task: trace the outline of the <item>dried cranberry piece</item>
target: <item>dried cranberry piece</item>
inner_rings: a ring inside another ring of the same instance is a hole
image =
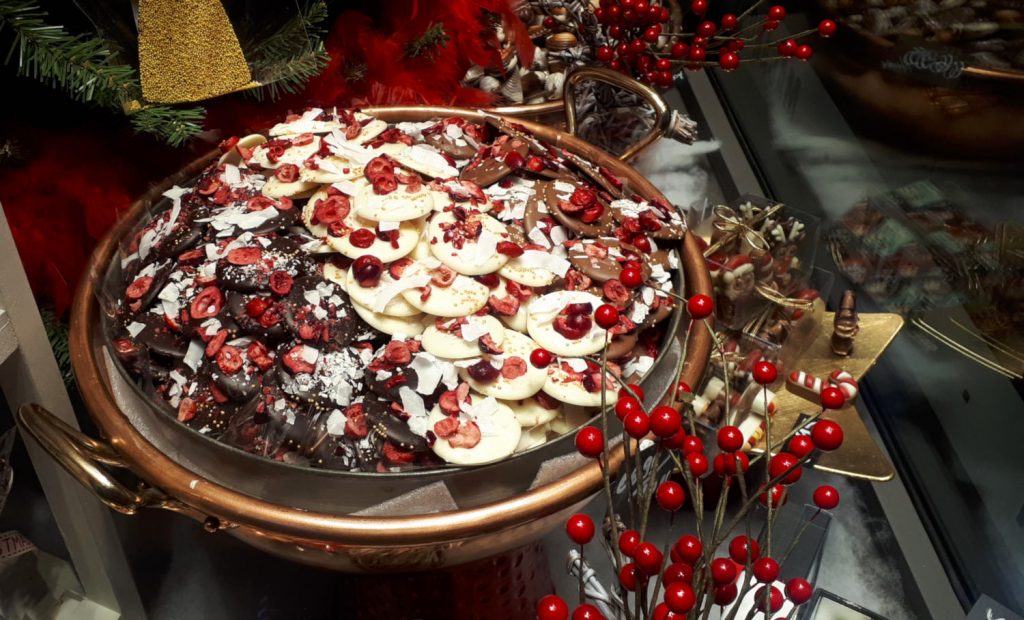
[[[474,380],[481,382],[490,382],[496,380],[500,373],[488,360],[482,360],[466,368],[468,373]]]
[[[305,345],[298,344],[292,347],[288,352],[284,354],[282,361],[284,365],[294,374],[311,373],[315,370],[315,366],[307,361],[303,358],[303,353],[305,349]]]
[[[297,165],[288,163],[290,164],[284,164],[278,167],[275,172],[275,177],[282,182],[289,183],[296,181],[299,175],[299,169]]]
[[[520,256],[524,253],[524,249],[520,246],[510,241],[499,241],[496,248],[498,253],[514,258]]]
[[[345,435],[356,438],[363,438],[367,436],[369,431],[368,425],[365,418],[364,408],[362,403],[356,403],[345,409],[344,414],[346,416]]]
[[[604,206],[598,203],[593,206],[586,209],[580,214],[580,220],[584,223],[592,223],[600,219],[604,212]]]
[[[239,142],[240,138],[237,136],[232,136],[218,143],[218,148],[222,153],[226,153],[232,150]]]
[[[414,460],[415,456],[412,451],[404,450],[389,442],[385,442],[382,446],[382,455],[385,461],[394,464],[405,464],[410,463]]]
[[[302,146],[307,145],[312,143],[314,139],[314,135],[311,133],[304,133],[299,135],[292,138],[292,144],[295,146]]]
[[[150,276],[142,276],[136,279],[126,288],[126,297],[130,300],[137,300],[144,296],[152,286],[153,282],[153,278]]]
[[[282,318],[280,309],[276,305],[271,305],[260,315],[259,320],[260,325],[267,329],[278,324]]]
[[[511,356],[506,358],[500,372],[503,378],[510,381],[526,374],[527,369],[526,362],[524,359],[518,356]]]
[[[652,210],[643,211],[639,216],[639,222],[644,230],[649,231],[659,231],[662,227],[662,223]]]
[[[514,170],[520,169],[526,165],[526,160],[518,151],[511,151],[506,154],[504,161],[505,165]]]
[[[179,264],[189,264],[200,261],[205,258],[206,254],[204,249],[193,249],[180,254],[177,259]]]
[[[375,233],[371,230],[364,228],[360,228],[352,232],[349,237],[350,243],[354,246],[363,249],[368,248],[373,244],[376,237]]]
[[[378,176],[385,173],[393,173],[396,164],[387,156],[379,156],[370,160],[364,169],[364,173],[368,180],[372,181]]]
[[[597,202],[597,193],[591,189],[578,186],[570,197],[569,202],[576,207],[583,209],[591,207]]]
[[[454,448],[463,448],[470,449],[476,446],[481,440],[481,432],[478,426],[475,422],[469,422],[460,426],[455,434],[448,438],[449,445]]]
[[[497,288],[500,284],[500,280],[499,276],[495,273],[490,273],[477,276],[474,279],[491,289]]]
[[[294,205],[293,201],[287,197],[282,197],[277,200],[276,207],[278,210],[285,211],[292,209]]]
[[[567,317],[557,317],[553,323],[553,329],[569,340],[577,340],[583,338],[590,330],[592,326],[592,321],[588,315],[574,314]]]
[[[268,348],[262,343],[258,341],[252,341],[247,348],[247,354],[251,362],[257,366],[261,370],[266,370],[273,365],[273,361],[269,354]]]
[[[361,287],[370,288],[377,286],[383,271],[383,263],[379,258],[369,255],[364,255],[356,259],[352,264],[353,276]]]
[[[202,319],[215,316],[220,312],[223,302],[223,297],[221,291],[215,286],[206,286],[193,301],[190,307],[190,314],[193,319]]]
[[[217,364],[221,371],[229,374],[233,374],[242,368],[243,363],[243,359],[240,352],[236,347],[229,345],[223,345],[217,353]]]
[[[439,399],[438,404],[441,410],[448,415],[454,415],[460,413],[460,408],[459,399],[456,391],[452,390],[443,392]]]
[[[408,364],[411,360],[411,352],[406,342],[396,340],[392,340],[386,345],[384,353],[384,358],[389,362],[396,365],[403,365]]]
[[[220,329],[207,344],[205,351],[205,355],[210,358],[214,357],[220,350],[226,341],[229,332],[225,329]]]
[[[265,312],[272,302],[268,299],[264,297],[255,297],[246,304],[246,314],[253,318],[258,318]]]
[[[327,225],[342,221],[349,214],[351,207],[350,201],[348,197],[343,195],[338,195],[318,200],[314,206],[312,222]]]
[[[546,167],[546,165],[542,158],[534,155],[529,158],[526,165],[528,169],[534,172],[542,172]]]
[[[456,433],[459,425],[459,421],[457,417],[445,417],[435,423],[433,429],[436,436],[442,438],[446,438]]]
[[[287,295],[292,289],[294,281],[292,276],[286,272],[278,270],[270,274],[269,279],[269,286],[272,292],[278,295]]]
[[[500,298],[492,294],[488,300],[488,305],[496,314],[506,316],[514,316],[519,310],[521,303],[519,299],[511,295],[507,295]]]
[[[402,258],[391,263],[388,269],[391,276],[396,280],[401,278],[406,268],[414,262],[412,259],[406,258]]]
[[[374,193],[378,195],[386,195],[395,191],[398,186],[398,182],[394,175],[381,175],[376,177],[372,183]]]
[[[629,290],[624,286],[620,280],[616,279],[612,279],[605,282],[603,286],[603,294],[605,298],[620,308],[626,304],[631,298]]]
[[[181,399],[178,409],[177,419],[182,422],[187,422],[193,419],[197,413],[198,407],[197,403],[191,398],[186,397]]]
[[[262,256],[262,249],[258,247],[243,247],[233,249],[228,253],[227,258],[228,263],[239,266],[243,266],[253,264],[259,261]]]
[[[652,249],[650,241],[645,235],[636,235],[631,241],[632,245],[633,245],[639,250],[645,253],[650,253]]]
[[[267,208],[275,206],[274,200],[266,196],[260,195],[252,196],[247,202],[246,207],[248,211],[261,211]]]
[[[431,278],[431,282],[432,284],[442,288],[447,288],[451,286],[458,274],[450,268],[442,265],[432,271]]]
[[[570,315],[589,315],[593,310],[592,304],[588,302],[584,302],[580,303],[575,303],[569,304],[565,307],[564,312]]]

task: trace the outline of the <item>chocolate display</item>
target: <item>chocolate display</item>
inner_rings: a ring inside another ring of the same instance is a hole
[[[604,396],[612,403],[621,382],[637,380],[652,366],[660,338],[658,324],[671,314],[673,277],[680,260],[672,244],[686,232],[684,221],[673,206],[642,201],[614,176],[499,121],[478,125],[456,118],[392,125],[356,111],[311,109],[274,126],[268,135],[226,140],[223,156],[188,187],[174,187],[122,249],[120,288],[108,292],[117,302],[110,325],[113,349],[128,372],[183,424],[249,452],[290,463],[335,469],[385,472],[403,468],[494,462],[573,428],[593,414]],[[599,363],[606,333],[593,319],[594,308],[608,302],[623,310],[618,324],[609,329],[609,382],[603,382]],[[617,278],[627,267],[642,280],[627,287]],[[537,363],[536,351],[547,351],[550,363]]]

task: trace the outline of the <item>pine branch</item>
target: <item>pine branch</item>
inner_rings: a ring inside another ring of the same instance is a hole
[[[185,108],[180,108],[168,106],[150,106],[141,109],[131,115],[132,125],[137,132],[143,132],[153,134],[173,146],[179,146],[202,131],[202,123],[205,117],[205,109],[201,107]]]
[[[247,92],[259,100],[275,99],[283,93],[296,93],[308,80],[322,71],[330,61],[321,38],[327,33],[323,25],[328,15],[326,3],[321,0],[313,0],[301,8],[298,14],[287,21],[275,32],[263,39],[247,52],[254,78],[266,86]]]
[[[76,101],[91,102],[110,108],[119,107],[130,98],[135,82],[135,72],[131,67],[114,63],[115,51],[104,39],[70,34],[62,27],[47,24],[44,19],[48,14],[30,0],[0,0],[0,31],[9,28],[15,36],[5,60],[9,64],[17,53],[17,68],[20,75],[28,76],[52,87],[61,89]]]
[[[432,23],[419,38],[409,43],[406,47],[405,53],[409,58],[414,58],[424,54],[429,54],[435,46],[445,47],[449,38],[442,23]]]
[[[329,56],[324,50],[322,41],[317,41],[312,50],[295,56],[269,63],[252,62],[253,77],[265,86],[247,92],[260,101],[268,98],[274,100],[278,98],[282,92],[291,94],[299,91],[308,80],[317,75],[326,67],[329,61]]]
[[[65,386],[71,389],[75,387],[75,380],[71,365],[68,335],[68,325],[56,317],[52,309],[44,306],[40,311],[45,331],[62,376]]]

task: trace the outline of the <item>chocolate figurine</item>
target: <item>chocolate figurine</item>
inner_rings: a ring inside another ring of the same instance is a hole
[[[847,357],[852,351],[855,337],[859,331],[858,319],[856,311],[856,299],[853,290],[846,290],[843,295],[840,307],[834,318],[834,329],[831,339],[831,347],[834,354]]]

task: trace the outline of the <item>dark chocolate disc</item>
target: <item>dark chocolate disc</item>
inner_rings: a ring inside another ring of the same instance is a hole
[[[285,323],[284,309],[281,302],[266,294],[246,294],[235,291],[226,291],[226,305],[229,317],[238,326],[240,333],[255,336],[270,342],[278,342],[288,337],[290,333]],[[252,303],[252,312],[257,315],[250,314],[249,304]]]
[[[425,452],[428,448],[426,440],[410,430],[407,422],[403,419],[391,408],[390,403],[368,395],[364,403],[364,410],[371,433],[375,433],[393,443],[403,450],[418,452]]]
[[[352,342],[363,323],[356,314],[346,292],[337,284],[316,275],[295,280],[288,296],[283,302],[283,312],[286,325],[293,335],[302,340],[312,343],[330,343],[340,346],[345,346]]]

